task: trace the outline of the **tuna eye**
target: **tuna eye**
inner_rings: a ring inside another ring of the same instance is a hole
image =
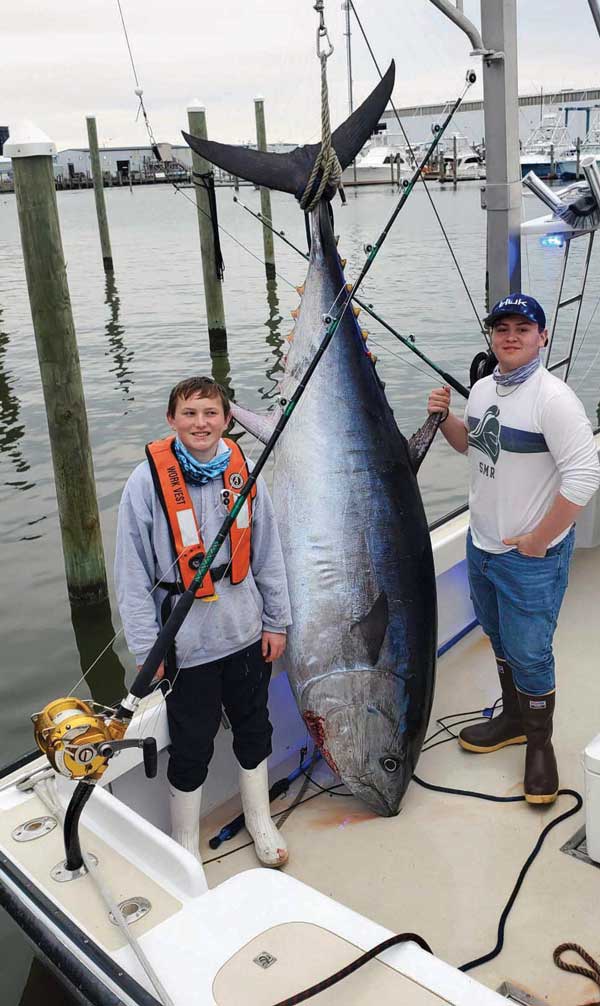
[[[380,759],[380,763],[385,771],[391,774],[397,771],[399,764],[398,760],[390,756]]]

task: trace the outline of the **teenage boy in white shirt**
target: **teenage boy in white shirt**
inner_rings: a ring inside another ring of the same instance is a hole
[[[502,712],[491,720],[462,729],[458,741],[463,748],[474,753],[490,753],[510,744],[527,743],[524,789],[528,803],[553,803],[558,791],[558,769],[551,741],[555,700],[555,674],[552,641],[567,581],[573,547],[575,519],[600,485],[600,467],[591,427],[582,405],[571,389],[542,366],[539,352],[548,340],[543,307],[532,297],[517,292],[498,302],[485,320],[491,331],[491,348],[498,362],[493,374],[475,382],[462,419],[450,411],[450,387],[436,388],[429,396],[428,411],[445,413],[440,428],[447,442],[460,453],[468,453],[470,464],[470,526],[467,539],[467,561],[472,600],[477,617],[494,650],[502,692]]]

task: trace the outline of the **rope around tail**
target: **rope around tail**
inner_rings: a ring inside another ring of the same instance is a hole
[[[322,132],[321,147],[314,164],[300,203],[301,208],[307,213],[315,207],[321,198],[327,186],[331,185],[337,190],[341,186],[342,168],[334,148],[331,142],[331,131],[329,107],[327,76],[327,60],[330,53],[321,52],[319,56],[321,64],[321,118]],[[320,180],[313,196],[314,187],[320,171]]]

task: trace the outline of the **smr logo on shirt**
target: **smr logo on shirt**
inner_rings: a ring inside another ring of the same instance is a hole
[[[497,405],[492,405],[486,411],[478,425],[469,433],[468,440],[468,445],[481,451],[489,457],[494,464],[496,463],[500,454],[500,434],[499,409]]]

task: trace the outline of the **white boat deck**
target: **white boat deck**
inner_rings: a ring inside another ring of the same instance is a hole
[[[429,792],[412,783],[397,819],[377,818],[351,798],[323,794],[295,808],[283,827],[291,851],[287,873],[395,932],[410,930],[424,936],[438,957],[456,966],[488,952],[495,944],[498,919],[523,864],[545,824],[573,805],[573,798],[562,795],[554,806],[535,809],[523,803],[495,804],[459,796]],[[496,959],[470,973],[493,990],[507,979],[552,1006],[598,1000],[598,990],[588,979],[559,971],[552,962],[552,950],[563,941],[578,942],[598,959],[598,903],[600,899],[600,869],[559,851],[583,823],[582,812],[552,830],[527,878],[507,923],[504,952]],[[600,730],[600,676],[597,671],[600,630],[597,608],[600,584],[600,556],[597,550],[577,550],[555,641],[558,686],[555,740],[562,786],[582,791],[581,750]],[[417,771],[427,782],[507,796],[521,793],[525,747],[514,747],[486,756],[469,755],[451,741],[422,754]],[[436,731],[435,718],[492,704],[499,692],[490,650],[480,630],[474,630],[440,659],[434,709],[429,733]],[[226,855],[249,840],[245,831],[221,847],[219,859],[206,842],[239,811],[233,800],[203,821],[203,856],[210,888],[257,864],[251,847]],[[321,763],[314,774],[324,786],[335,781]],[[274,812],[289,805],[290,799],[274,805]],[[304,797],[315,795],[310,785]]]

